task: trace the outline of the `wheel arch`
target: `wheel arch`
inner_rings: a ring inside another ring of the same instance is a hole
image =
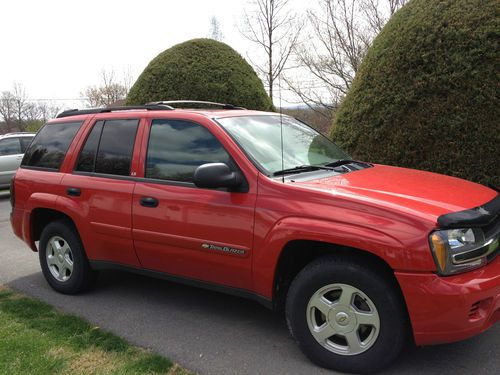
[[[406,308],[405,300],[400,286],[395,275],[392,267],[381,257],[371,252],[357,248],[337,244],[329,242],[310,240],[290,240],[283,248],[277,262],[274,275],[273,288],[273,308],[278,311],[283,311],[287,293],[291,283],[298,273],[311,262],[321,257],[332,255],[339,256],[353,260],[358,263],[367,265],[371,268],[375,268],[385,276],[393,284]]]
[[[34,247],[34,242],[39,240],[42,232],[45,227],[52,222],[59,220],[63,220],[67,222],[74,227],[78,234],[78,232],[74,220],[67,214],[59,210],[50,208],[42,207],[38,207],[31,210],[30,217],[30,226],[31,240]]]

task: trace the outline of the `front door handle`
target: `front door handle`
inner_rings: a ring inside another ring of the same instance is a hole
[[[72,196],[80,196],[81,194],[81,189],[79,188],[69,187],[71,188],[67,188],[67,195]]]
[[[148,197],[142,197],[140,200],[140,202],[141,206],[153,208],[158,206],[159,202],[156,198]]]

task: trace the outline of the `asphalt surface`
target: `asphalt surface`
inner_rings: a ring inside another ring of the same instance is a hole
[[[75,314],[104,329],[112,332],[135,344],[169,357],[191,371],[203,374],[335,374],[310,363],[301,353],[291,338],[282,317],[251,301],[187,286],[120,272],[102,272],[96,286],[89,292],[76,296],[65,296],[52,291],[45,281],[40,271],[37,255],[12,234],[9,219],[10,206],[7,193],[0,193],[0,284],[6,284],[15,289],[48,302],[62,311]],[[492,374],[500,372],[500,323],[478,337],[457,343],[430,347],[408,349],[385,374]]]

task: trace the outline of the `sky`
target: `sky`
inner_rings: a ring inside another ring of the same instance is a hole
[[[71,107],[71,100],[81,98],[81,92],[88,86],[99,84],[102,70],[114,71],[119,79],[125,72],[130,72],[134,80],[152,59],[167,48],[192,38],[209,37],[210,20],[213,16],[217,17],[223,33],[224,41],[245,57],[256,53],[255,47],[239,33],[238,28],[247,0],[183,0],[179,1],[159,0],[132,1],[128,0],[65,0],[1,0],[0,5],[0,92],[11,89],[15,82],[22,83],[31,99],[62,99]],[[295,4],[299,7],[304,3],[296,0]]]

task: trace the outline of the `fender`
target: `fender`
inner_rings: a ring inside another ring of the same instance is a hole
[[[57,211],[69,217],[73,221],[77,228],[79,229],[81,221],[85,215],[85,212],[80,209],[78,211],[76,203],[67,198],[47,193],[35,193],[30,196],[26,205],[25,216],[23,223],[23,238],[29,245],[33,251],[38,251],[35,243],[32,237],[32,229],[33,211],[36,209],[49,209],[53,211]],[[64,202],[62,205],[60,201],[61,198]]]
[[[57,195],[46,193],[38,192],[40,193],[34,193],[30,195],[25,205],[24,210],[22,229],[22,237],[32,250],[36,252],[38,251],[35,242],[32,237],[32,220],[33,210],[40,208],[50,209],[53,210],[56,204]]]
[[[279,258],[287,243],[296,240],[308,240],[355,248],[371,253],[384,260],[392,269],[399,270],[407,269],[411,264],[413,256],[399,239],[375,228],[341,222],[324,220],[302,217],[292,217],[282,218],[274,225],[260,244],[256,240],[256,247],[253,265],[255,292],[270,298],[272,297],[275,274]]]

